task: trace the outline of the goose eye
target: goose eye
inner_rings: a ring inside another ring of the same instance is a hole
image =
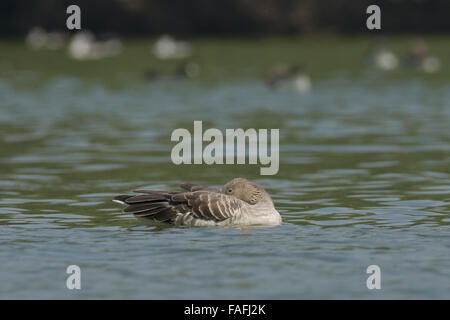
[[[227,193],[232,193],[232,189],[231,188],[227,190],[229,192]]]

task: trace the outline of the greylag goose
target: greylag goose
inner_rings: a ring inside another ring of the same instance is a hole
[[[158,221],[171,223],[180,226],[223,226],[280,225],[281,217],[275,208],[270,196],[262,187],[243,178],[235,178],[229,182],[221,189],[214,189],[188,183],[179,186],[187,191],[180,192],[143,190],[133,190],[140,195],[120,195],[115,197],[113,201],[126,205],[123,211],[127,213],[132,213],[137,217],[144,217]]]
[[[417,39],[412,45],[408,56],[406,60],[406,65],[411,68],[420,70],[424,71],[428,73],[434,73],[440,70],[441,65],[440,61],[437,57],[430,55],[428,47],[426,43],[423,39]]]

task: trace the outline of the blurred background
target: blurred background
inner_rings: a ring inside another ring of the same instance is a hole
[[[329,1],[290,0],[275,1],[232,0],[213,3],[201,0],[189,1],[146,1],[142,0],[86,1],[58,1],[54,0],[20,1],[4,0],[0,6],[0,36],[3,40],[1,72],[6,73],[10,70],[26,70],[31,63],[36,76],[49,77],[68,74],[100,79],[102,83],[117,84],[138,77],[148,81],[163,78],[182,78],[216,80],[224,80],[228,77],[261,78],[273,89],[287,79],[297,79],[300,74],[304,77],[296,83],[299,91],[308,91],[312,84],[311,76],[321,79],[324,74],[341,73],[356,75],[366,74],[369,68],[389,71],[402,70],[382,76],[411,77],[410,71],[423,71],[427,74],[445,72],[443,57],[448,53],[445,43],[446,36],[450,30],[450,23],[446,16],[450,9],[448,0],[385,0],[377,3],[382,9],[382,29],[369,31],[366,26],[366,9],[372,2],[347,0]],[[78,5],[82,12],[81,23],[82,31],[66,29],[66,8],[72,4]],[[27,54],[32,54],[33,59],[29,59]]]
[[[379,0],[382,30],[368,31],[366,8],[373,1],[331,0],[266,1],[246,0],[214,1],[199,0],[178,1],[109,0],[100,1],[2,0],[0,4],[0,262],[0,298],[245,298],[250,299],[347,298],[450,298],[448,283],[449,270],[450,118],[450,1],[440,0]],[[113,196],[138,188],[170,189],[185,181],[216,186],[240,175],[260,184],[269,191],[285,223],[279,227],[242,232],[234,229],[181,229],[143,225],[111,201]],[[203,120],[203,128],[280,128],[280,170],[276,176],[259,176],[260,165],[173,165],[170,159],[172,130],[179,128],[193,129],[193,120]],[[65,289],[65,268],[70,264],[82,267],[82,291]],[[382,290],[367,291],[365,270],[372,263],[382,267]],[[73,3],[81,7],[81,31],[66,30],[66,8]]]
[[[1,34],[8,36],[26,34],[31,27],[38,25],[48,29],[65,30],[65,16],[61,15],[69,5],[75,4],[83,8],[83,25],[95,32],[115,32],[130,36],[168,33],[187,36],[248,35],[332,33],[350,34],[365,33],[366,9],[370,4],[376,4],[383,9],[383,29],[389,33],[445,33],[450,31],[450,23],[447,18],[450,5],[446,0],[381,0],[376,2],[365,0],[338,0],[334,1],[324,0],[263,0],[234,0],[214,2],[203,0],[193,0],[188,2],[180,0],[162,1],[148,0],[98,0],[94,1],[44,0],[25,1],[3,0],[1,6]]]

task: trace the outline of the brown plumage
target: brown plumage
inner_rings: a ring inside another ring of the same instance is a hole
[[[255,221],[254,216],[259,217],[261,221],[268,220],[266,215],[270,215],[270,224],[274,224],[272,220],[280,222],[279,214],[274,208],[271,198],[263,188],[243,178],[236,178],[229,182],[220,190],[187,183],[180,186],[188,192],[178,192],[143,190],[134,190],[140,195],[120,195],[114,198],[115,201],[126,205],[124,212],[133,214],[138,217],[144,217],[159,221],[173,223],[180,225],[205,225],[250,224]]]

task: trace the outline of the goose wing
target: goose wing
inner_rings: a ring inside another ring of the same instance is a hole
[[[193,215],[199,219],[222,221],[231,218],[242,210],[247,204],[243,201],[233,196],[227,195],[221,193],[202,190],[200,191],[182,193],[171,195],[171,199],[173,203],[181,203],[186,205],[190,208]]]
[[[136,216],[152,218],[158,221],[165,221],[172,222],[180,215],[187,217],[192,214],[195,219],[218,221],[222,221],[231,218],[242,210],[247,204],[243,201],[233,196],[222,194],[215,191],[204,190],[191,192],[173,192],[142,190],[135,190],[135,192],[140,192],[140,195],[121,195],[114,198],[115,201],[126,205],[123,211],[127,213],[131,213]]]

